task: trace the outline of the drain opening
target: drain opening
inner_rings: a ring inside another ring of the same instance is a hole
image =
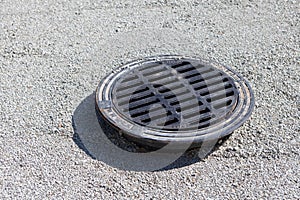
[[[100,117],[105,118],[110,124],[119,129],[132,138],[136,138],[138,142],[149,144],[153,146],[160,143],[176,142],[180,143],[184,141],[196,144],[201,142],[206,135],[212,138],[220,138],[231,133],[232,127],[236,128],[242,124],[250,115],[253,108],[253,95],[251,89],[246,81],[236,73],[229,69],[223,66],[212,62],[202,61],[201,59],[187,58],[179,56],[161,56],[131,63],[124,66],[113,75],[109,76],[100,83],[96,94],[97,110]],[[101,107],[103,101],[110,102],[111,107],[107,108]],[[147,130],[152,133],[149,135]]]

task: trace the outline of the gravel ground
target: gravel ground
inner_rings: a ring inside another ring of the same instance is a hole
[[[221,0],[200,2],[190,0],[180,1],[170,0],[130,1],[126,0],[106,1],[50,0],[43,3],[32,0],[16,1],[0,0],[0,138],[0,199],[88,199],[92,198],[105,199],[259,199],[300,199],[300,153],[299,116],[300,96],[299,92],[300,72],[299,62],[300,54],[300,5],[296,0],[282,1]],[[93,93],[100,79],[114,67],[131,60],[145,56],[171,53],[197,56],[215,60],[231,67],[248,79],[254,89],[256,100],[255,110],[251,118],[217,149],[202,161],[188,162],[184,165],[154,172],[144,169],[148,162],[139,160],[135,163],[128,157],[121,157],[117,151],[112,152],[104,148],[106,141],[97,131],[99,128],[93,108]],[[77,132],[85,137],[81,139],[85,149],[76,139]]]

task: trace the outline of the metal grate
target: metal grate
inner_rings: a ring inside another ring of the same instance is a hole
[[[170,55],[172,56],[162,56],[152,57],[131,62],[115,70],[101,81],[96,92],[96,109],[100,124],[104,122],[132,141],[148,146],[160,147],[170,143],[175,144],[175,148],[182,149],[186,148],[185,145],[198,146],[205,140],[213,140],[218,139],[230,134],[234,130],[240,126],[249,118],[254,106],[254,98],[253,93],[247,81],[237,73],[227,67],[214,62],[201,59],[178,56]]]
[[[221,71],[208,64],[197,61],[185,59],[171,62],[169,61],[159,61],[143,65],[137,68],[132,69],[125,74],[117,81],[113,91],[113,102],[119,112],[131,120],[140,125],[161,130],[181,130],[198,129],[207,127],[217,122],[230,114],[234,108],[238,97],[233,79]]]

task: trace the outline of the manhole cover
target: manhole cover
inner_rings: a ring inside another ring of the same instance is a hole
[[[201,59],[178,56],[158,56],[135,61],[124,65],[116,70],[101,81],[97,89],[96,96],[96,109],[99,118],[115,128],[122,134],[129,139],[140,144],[156,147],[160,147],[169,143],[178,144],[178,149],[183,144],[191,144],[191,148],[198,145],[205,140],[212,140],[219,139],[229,134],[235,129],[239,127],[244,121],[248,119],[253,109],[254,101],[253,94],[249,85],[241,76],[230,69],[217,63]]]

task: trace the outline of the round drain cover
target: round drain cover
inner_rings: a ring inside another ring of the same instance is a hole
[[[228,135],[235,129],[248,119],[253,109],[254,103],[254,99],[252,91],[247,81],[238,74],[227,67],[214,62],[201,59],[178,56],[157,56],[131,62],[117,69],[101,81],[97,89],[96,96],[96,108],[99,119],[107,123],[112,126],[129,139],[140,144],[156,147],[161,147],[169,143],[176,144],[179,148],[187,144],[191,147],[199,146],[205,140],[216,140]]]

